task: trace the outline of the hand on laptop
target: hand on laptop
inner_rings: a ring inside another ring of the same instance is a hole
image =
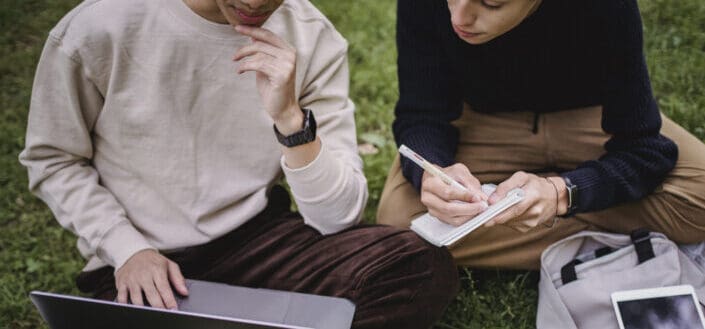
[[[151,307],[177,309],[177,303],[171,288],[173,286],[179,294],[186,296],[188,292],[184,278],[177,264],[152,249],[146,249],[134,254],[116,273],[117,302],[122,303],[128,303],[128,299],[132,304],[144,306],[143,293]]]

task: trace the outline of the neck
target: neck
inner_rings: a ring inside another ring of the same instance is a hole
[[[197,14],[205,19],[216,23],[223,24],[229,24],[225,17],[222,13],[218,5],[215,0],[183,0],[186,5],[193,11]]]

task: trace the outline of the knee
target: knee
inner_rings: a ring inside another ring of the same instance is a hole
[[[405,182],[396,186],[385,186],[385,190],[380,201],[377,211],[377,223],[402,228],[409,228],[411,221],[422,214],[427,211],[421,202],[417,192],[410,183]]]
[[[445,248],[440,248],[427,243],[414,234],[413,235],[418,249],[423,250],[417,258],[418,262],[424,267],[424,272],[428,274],[424,282],[420,283],[410,304],[419,312],[425,314],[419,318],[419,322],[428,321],[429,325],[440,319],[447,306],[452,302],[459,291],[460,285],[457,268],[449,251]]]
[[[405,271],[412,275],[425,274],[425,282],[420,285],[416,299],[427,299],[424,303],[437,303],[443,305],[449,303],[459,290],[459,281],[457,267],[450,252],[445,248],[436,247],[430,244],[411,231],[407,231],[404,235],[408,245],[407,249],[410,259],[411,266]]]
[[[377,258],[374,262],[373,270],[369,273],[366,281],[379,282],[401,280],[418,287],[417,290],[433,290],[442,295],[452,295],[458,290],[458,275],[456,266],[450,252],[445,248],[440,248],[430,244],[411,231],[388,227],[383,227],[382,231],[393,232],[378,247],[382,256]]]
[[[671,194],[667,194],[661,197],[664,199],[664,207],[669,209],[672,216],[670,227],[664,233],[672,240],[678,243],[685,244],[699,243],[705,241],[705,208],[681,197]]]
[[[444,310],[458,292],[459,286],[457,270],[450,254],[445,248],[438,248],[427,243],[411,231],[382,226],[375,229],[384,236],[367,255],[372,260],[364,266],[364,271],[355,289],[358,308],[356,316],[356,327],[415,328],[430,328],[442,315]]]
[[[410,221],[427,210],[421,203],[418,192],[413,186],[403,175],[400,165],[398,154],[390,168],[388,176],[384,186],[377,212],[377,223],[396,227],[407,228],[410,226]]]
[[[448,305],[459,292],[460,286],[457,267],[450,252],[445,248],[441,248],[433,246],[427,244],[431,254],[429,262],[432,269],[432,275],[427,286],[429,290],[431,300],[442,305]]]

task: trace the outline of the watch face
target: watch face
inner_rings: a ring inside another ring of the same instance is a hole
[[[568,212],[569,214],[573,212],[577,207],[577,195],[578,193],[577,186],[571,182],[569,178],[564,177],[564,181],[565,181],[568,194]]]
[[[276,136],[279,142],[283,145],[288,147],[292,147],[309,143],[316,139],[316,122],[314,117],[312,111],[305,109],[301,109],[304,113],[304,117],[303,128],[299,131],[292,134],[288,136],[283,136],[278,130],[275,124],[274,128]]]

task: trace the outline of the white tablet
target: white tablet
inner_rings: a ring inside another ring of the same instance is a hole
[[[701,308],[692,286],[687,285],[613,292],[611,296],[620,329],[664,329],[668,328],[693,329],[705,329],[705,322]]]

